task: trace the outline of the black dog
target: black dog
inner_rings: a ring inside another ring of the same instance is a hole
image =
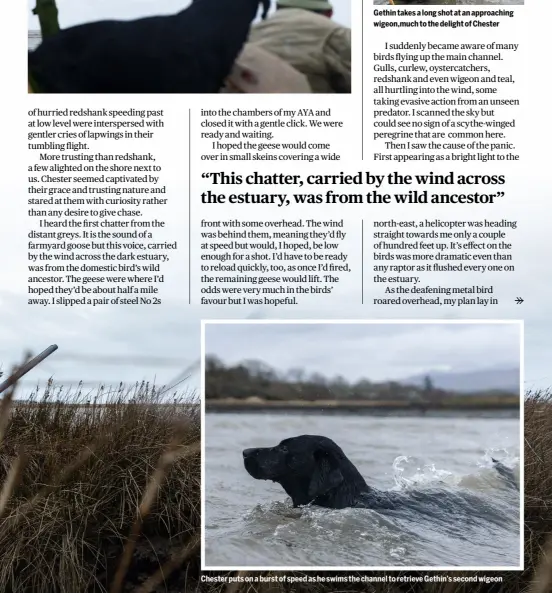
[[[131,21],[100,21],[71,27],[43,40],[40,46],[28,54],[29,82],[34,92],[43,93],[218,93],[230,73],[236,59],[247,39],[251,23],[257,14],[259,3],[263,5],[263,19],[269,10],[270,0],[195,0],[188,8],[174,15],[149,17]]]
[[[407,496],[399,492],[386,492],[370,487],[338,445],[330,439],[322,436],[304,435],[283,440],[277,447],[247,449],[243,451],[244,465],[249,474],[256,479],[271,480],[280,484],[291,498],[294,506],[310,504],[333,509],[340,509],[348,507],[359,507],[377,510],[394,509],[404,505],[417,506],[436,502],[440,495],[420,492]],[[457,502],[462,506],[469,507],[473,502],[472,497],[465,496]]]
[[[251,476],[257,479],[265,479],[280,483],[292,500],[294,507],[311,503],[320,506],[335,509],[356,506],[375,508],[393,508],[395,504],[393,497],[370,487],[339,446],[330,439],[322,436],[303,435],[283,440],[278,446],[271,448],[245,449],[243,453],[245,467]]]

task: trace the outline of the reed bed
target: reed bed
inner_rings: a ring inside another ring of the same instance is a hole
[[[105,591],[117,593],[137,587],[197,535],[200,523],[200,420],[196,403],[177,398],[166,404],[162,391],[145,383],[137,385],[130,391],[121,387],[109,392],[83,394],[80,389],[64,391],[50,383],[42,393],[35,391],[28,402],[19,403],[10,396],[11,409],[0,449],[0,546],[0,592],[67,593]],[[190,578],[198,576],[198,555],[191,561],[196,567]],[[175,575],[174,587],[189,586]]]
[[[178,394],[167,399],[163,391],[142,382],[130,392],[122,387],[86,395],[79,389],[65,391],[50,384],[41,392],[35,390],[26,404],[18,403],[10,392],[9,405],[3,406],[3,441],[0,448],[0,591],[8,593],[118,593],[125,592],[288,593],[325,593],[363,591],[375,593],[475,593],[516,592],[544,593],[552,591],[552,492],[552,394],[544,392],[528,393],[525,402],[525,568],[524,572],[488,573],[489,577],[503,576],[503,582],[456,583],[448,582],[356,583],[268,582],[268,575],[302,577],[301,573],[234,573],[228,576],[265,577],[263,583],[224,583],[202,582],[200,568],[200,420],[197,402]],[[389,572],[388,576],[422,576],[414,573]],[[454,573],[434,573],[442,577],[475,575]],[[348,573],[357,576],[386,573]],[[307,573],[327,577],[329,573]]]

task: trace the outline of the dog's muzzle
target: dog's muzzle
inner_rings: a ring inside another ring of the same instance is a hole
[[[259,479],[263,478],[261,467],[259,463],[258,458],[259,450],[255,448],[251,448],[243,450],[244,465],[247,472],[254,478]]]

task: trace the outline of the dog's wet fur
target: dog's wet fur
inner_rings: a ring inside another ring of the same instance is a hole
[[[382,491],[369,486],[352,462],[347,457],[341,448],[330,438],[313,435],[303,435],[283,440],[278,446],[270,448],[251,448],[243,451],[245,469],[254,479],[269,480],[280,484],[291,498],[295,507],[311,504],[332,509],[341,509],[349,507],[358,507],[379,510],[391,510],[405,506],[414,507],[423,506],[425,511],[431,513],[431,506],[440,502],[445,495],[444,492],[419,491],[406,493],[393,491]],[[508,487],[520,489],[511,470],[498,461],[493,459],[494,466]],[[455,495],[449,494],[466,511],[471,510],[473,505],[477,503],[477,498],[471,494]]]
[[[271,0],[194,0],[191,4],[176,14],[151,16],[133,20],[105,20],[81,24],[63,29],[54,35],[44,38],[36,49],[28,52],[28,69],[36,93],[134,93],[219,93],[232,69],[237,58],[248,38],[251,25],[261,4],[263,20],[267,16]]]

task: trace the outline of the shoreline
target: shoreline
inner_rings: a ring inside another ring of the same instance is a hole
[[[343,402],[332,400],[298,401],[245,401],[224,399],[218,400],[207,400],[205,404],[205,411],[212,413],[257,413],[262,412],[307,413],[344,413],[367,414],[427,415],[434,415],[466,413],[481,413],[496,412],[519,416],[521,403],[513,398],[509,401],[481,401],[475,402],[456,400],[450,402],[432,403],[393,401],[349,401]]]

